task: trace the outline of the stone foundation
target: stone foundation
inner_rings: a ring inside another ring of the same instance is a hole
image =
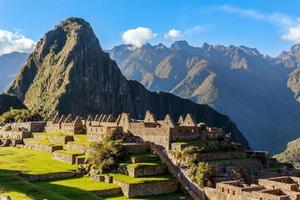
[[[70,151],[85,152],[85,153],[90,152],[91,148],[89,145],[80,144],[72,142],[68,142],[70,143],[67,143],[66,149]]]
[[[122,189],[120,188],[113,188],[115,189],[102,190],[96,191],[92,191],[90,192],[96,194],[94,195],[103,196],[110,196],[117,195],[122,193]]]
[[[57,151],[53,152],[53,154],[52,155],[54,160],[56,160],[70,164],[76,164],[76,157],[79,156],[84,155],[84,153],[71,153],[66,151],[60,150],[62,151]]]
[[[166,168],[167,167],[163,164],[159,164],[161,165],[153,165],[155,166],[147,165],[136,167],[131,167],[127,166],[127,172],[129,176],[134,177],[142,177],[154,175],[161,174],[165,172]]]
[[[34,150],[43,151],[50,153],[52,153],[58,150],[62,150],[63,148],[63,146],[61,145],[51,145],[43,144],[35,140],[28,140],[24,139],[24,144],[25,144],[24,146],[25,148]]]
[[[132,184],[116,181],[114,182],[117,184],[121,187],[122,190],[124,195],[131,198],[135,197],[148,196],[164,194],[172,193],[176,191],[178,187],[178,184],[176,180],[171,180],[167,181],[163,181],[151,182],[144,183]]]
[[[32,136],[31,132],[17,131],[4,131],[0,133],[0,137],[3,138],[14,139],[18,139],[31,138]]]
[[[148,151],[150,147],[149,144],[150,143],[124,143],[124,147],[125,145],[128,151],[128,153],[143,153]]]
[[[70,171],[66,172],[52,173],[48,174],[32,175],[27,175],[29,174],[23,175],[22,175],[26,180],[30,182],[39,181],[50,180],[57,179],[61,179],[71,177],[75,175],[76,173],[72,171]]]

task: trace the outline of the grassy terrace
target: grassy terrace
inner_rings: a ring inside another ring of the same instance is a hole
[[[82,152],[73,151],[67,150],[59,150],[54,152],[59,152],[67,154],[76,154],[84,156],[84,153]]]
[[[64,144],[55,144],[48,140],[49,139],[35,138],[27,138],[23,140],[28,141],[35,141],[41,144],[49,146],[60,146]]]
[[[44,199],[51,200],[80,200],[84,199],[95,200],[132,200],[119,194],[119,196],[101,197],[95,195],[90,191],[99,190],[105,190],[118,187],[117,185],[97,182],[91,180],[85,177],[81,177],[58,180],[45,181],[30,183],[18,176],[19,173],[36,175],[37,174],[43,174],[69,171],[76,169],[76,166],[53,160],[51,154],[44,152],[25,149],[20,149],[13,147],[0,147],[0,192],[6,195],[10,195],[13,200],[40,200]],[[118,180],[131,183],[141,183],[155,181],[168,180],[173,179],[169,174],[162,175],[145,178],[134,178],[124,175],[114,175]],[[184,195],[178,192],[177,193],[141,198],[134,198],[134,200],[177,200]]]
[[[146,163],[134,163],[126,164],[128,167],[133,168],[137,168],[147,166],[158,166],[163,164],[160,162],[148,162]]]
[[[67,136],[65,134],[61,133],[54,133],[40,132],[34,132],[33,135],[40,135],[47,136],[52,137],[50,136],[56,137],[60,137]]]
[[[0,170],[7,170],[19,172],[21,173],[34,175],[51,173],[64,172],[77,169],[77,167],[58,161],[52,160],[52,155],[48,153],[26,149],[21,149],[13,147],[0,147]]]
[[[143,177],[135,178],[122,174],[109,174],[114,177],[115,180],[126,183],[134,184],[150,182],[161,181],[165,181],[172,180],[175,178],[170,175],[171,174],[154,175],[156,176],[147,177]]]
[[[158,156],[153,154],[152,152],[146,152],[144,153],[138,153],[132,154],[129,156],[133,159],[134,159],[139,162],[152,162],[157,161],[159,160]]]

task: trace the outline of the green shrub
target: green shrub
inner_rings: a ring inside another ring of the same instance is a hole
[[[107,134],[101,142],[91,144],[92,150],[90,154],[89,164],[91,165],[93,170],[100,174],[106,173],[110,173],[118,170],[120,166],[119,164],[122,159],[126,158],[127,154],[126,148],[122,145],[122,141],[120,140],[116,140],[111,134]]]
[[[19,122],[36,121],[42,120],[42,118],[39,114],[38,112],[32,111],[25,109],[9,109],[11,110],[4,113],[0,116],[0,123],[6,123]]]
[[[204,187],[207,182],[212,174],[213,172],[213,167],[208,163],[202,162],[200,162],[196,164],[191,164],[189,167],[189,176],[198,186],[203,187]]]

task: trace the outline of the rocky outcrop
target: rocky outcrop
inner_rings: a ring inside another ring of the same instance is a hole
[[[110,58],[109,54],[104,52],[101,48],[99,42],[89,24],[81,18],[69,18],[61,23],[48,33],[39,41],[35,50],[29,57],[26,64],[22,69],[8,91],[22,99],[27,107],[41,111],[46,118],[54,115],[57,111],[62,114],[70,113],[76,115],[85,116],[89,114],[106,113],[112,113],[116,115],[122,112],[130,112],[132,117],[138,118],[142,118],[147,110],[152,111],[158,118],[162,118],[169,113],[177,119],[180,114],[192,113],[195,117],[197,121],[202,121],[211,126],[221,127],[227,131],[232,133],[232,139],[241,142],[245,148],[248,146],[247,142],[235,125],[227,116],[220,114],[206,105],[199,105],[188,100],[183,99],[168,93],[160,92],[151,92],[145,89],[144,86],[136,81],[128,81],[122,74],[116,63]]]

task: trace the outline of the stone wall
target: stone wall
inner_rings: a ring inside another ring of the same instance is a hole
[[[130,184],[122,182],[116,181],[113,182],[117,184],[122,188],[123,194],[127,197],[133,198],[135,197],[148,196],[164,194],[172,193],[176,191],[178,187],[178,184],[176,180],[171,180],[167,181],[163,181],[151,182],[134,184]]]
[[[141,177],[155,175],[164,173],[166,169],[166,166],[163,164],[155,166],[147,166],[131,167],[127,167],[127,171],[129,176],[134,177]]]
[[[158,145],[160,145],[167,149],[171,148],[170,147],[170,129],[166,127],[147,127],[147,129],[143,123],[137,123],[139,122],[135,123],[130,123],[128,129],[128,131],[134,135],[139,137],[148,142],[152,142]]]
[[[28,174],[22,175],[26,180],[30,182],[41,181],[47,180],[60,179],[71,177],[75,175],[76,173],[73,171],[69,171],[67,172],[51,173],[47,174],[31,175]]]
[[[17,131],[2,131],[4,132],[0,132],[0,138],[18,139],[22,139],[27,138],[33,137],[32,136],[31,132]]]
[[[200,134],[197,126],[193,127],[183,126],[176,126],[175,128],[171,128],[170,131],[170,140],[173,141],[191,140],[194,140],[199,138],[200,136]]]
[[[123,144],[126,148],[128,153],[143,153],[148,151],[150,147],[148,142],[144,142],[146,143],[123,143]]]
[[[91,147],[88,145],[81,144],[70,142],[68,144],[67,142],[66,150],[71,151],[82,152],[87,153],[91,151]]]
[[[37,122],[27,122],[15,123],[11,123],[10,125],[13,130],[21,130],[29,132],[43,132],[45,130],[46,122],[44,121],[41,121]]]
[[[51,153],[58,150],[62,150],[63,148],[63,146],[61,145],[49,145],[43,144],[37,141],[28,139],[24,139],[24,144],[25,144],[24,146],[25,148],[34,150],[43,151],[50,153]]]
[[[54,160],[56,160],[68,163],[69,164],[76,164],[76,157],[84,154],[82,153],[71,153],[63,151],[54,151],[52,155]]]
[[[92,193],[98,196],[112,196],[117,195],[122,193],[122,189],[120,188],[114,188],[112,189],[103,190],[95,191],[89,191]]]
[[[106,134],[115,134],[122,133],[123,131],[122,127],[115,127],[117,126],[112,127],[106,126],[87,126],[86,130],[87,134],[87,137],[88,141],[93,142],[98,142],[102,141]]]

